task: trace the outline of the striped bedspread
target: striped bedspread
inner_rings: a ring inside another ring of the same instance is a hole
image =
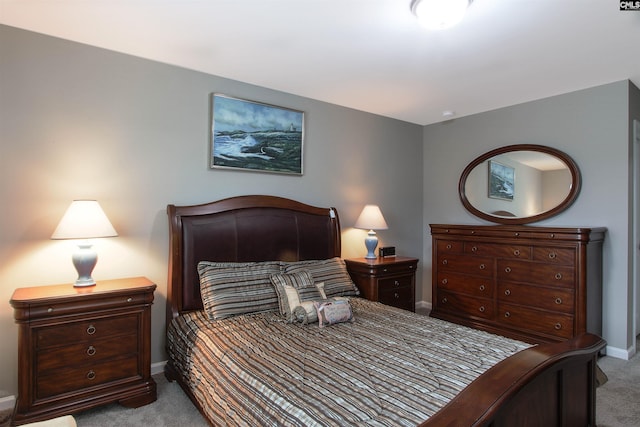
[[[230,426],[414,426],[427,419],[483,372],[501,360],[525,348],[527,344],[358,298],[351,298],[355,321],[321,328],[316,325],[287,324],[274,312],[246,315],[210,322],[202,312],[191,313],[174,320],[168,329],[167,341],[170,361],[183,376],[213,425]]]

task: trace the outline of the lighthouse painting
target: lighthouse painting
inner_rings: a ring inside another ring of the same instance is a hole
[[[304,112],[219,94],[212,94],[211,105],[211,168],[217,168],[300,175],[303,173],[303,156]]]

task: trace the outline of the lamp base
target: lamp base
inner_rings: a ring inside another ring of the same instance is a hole
[[[366,257],[365,255],[365,259],[377,259],[377,256],[375,254],[375,250],[378,244],[378,239],[376,235],[375,231],[371,230],[368,232],[368,236],[365,240],[365,245],[368,251]]]
[[[97,262],[97,253],[92,249],[92,244],[86,241],[82,241],[84,242],[78,243],[78,250],[73,254],[72,259],[74,265],[78,273],[78,277],[73,287],[83,287],[94,286],[96,283],[91,274]]]

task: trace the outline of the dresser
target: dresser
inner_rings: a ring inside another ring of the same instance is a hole
[[[19,330],[18,395],[14,420],[16,424],[38,421],[75,412],[106,403],[117,402],[129,407],[137,407],[156,401],[156,385],[150,374],[150,311],[156,285],[144,277],[99,281],[94,287],[76,288],[69,284],[16,289],[10,301]]]
[[[447,225],[431,224],[433,258],[432,279],[432,307],[431,316],[533,343],[561,341],[586,332],[602,335],[602,249],[606,228],[563,228],[501,225],[493,226]]]
[[[406,257],[379,257],[375,259],[358,258],[345,260],[349,274],[364,298],[411,311],[415,311],[415,279],[418,259]]]

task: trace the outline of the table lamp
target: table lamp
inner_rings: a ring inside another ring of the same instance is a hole
[[[365,245],[368,252],[365,258],[368,259],[376,259],[375,250],[378,243],[378,239],[374,230],[380,230],[389,229],[380,209],[377,205],[366,205],[355,223],[355,228],[364,229],[369,230],[367,238],[365,240]]]
[[[71,258],[78,273],[78,278],[73,287],[79,287],[94,286],[95,282],[91,274],[97,262],[97,254],[88,239],[108,237],[116,237],[117,233],[99,204],[96,200],[74,200],[69,207],[52,235],[50,239],[80,239],[77,250]]]

